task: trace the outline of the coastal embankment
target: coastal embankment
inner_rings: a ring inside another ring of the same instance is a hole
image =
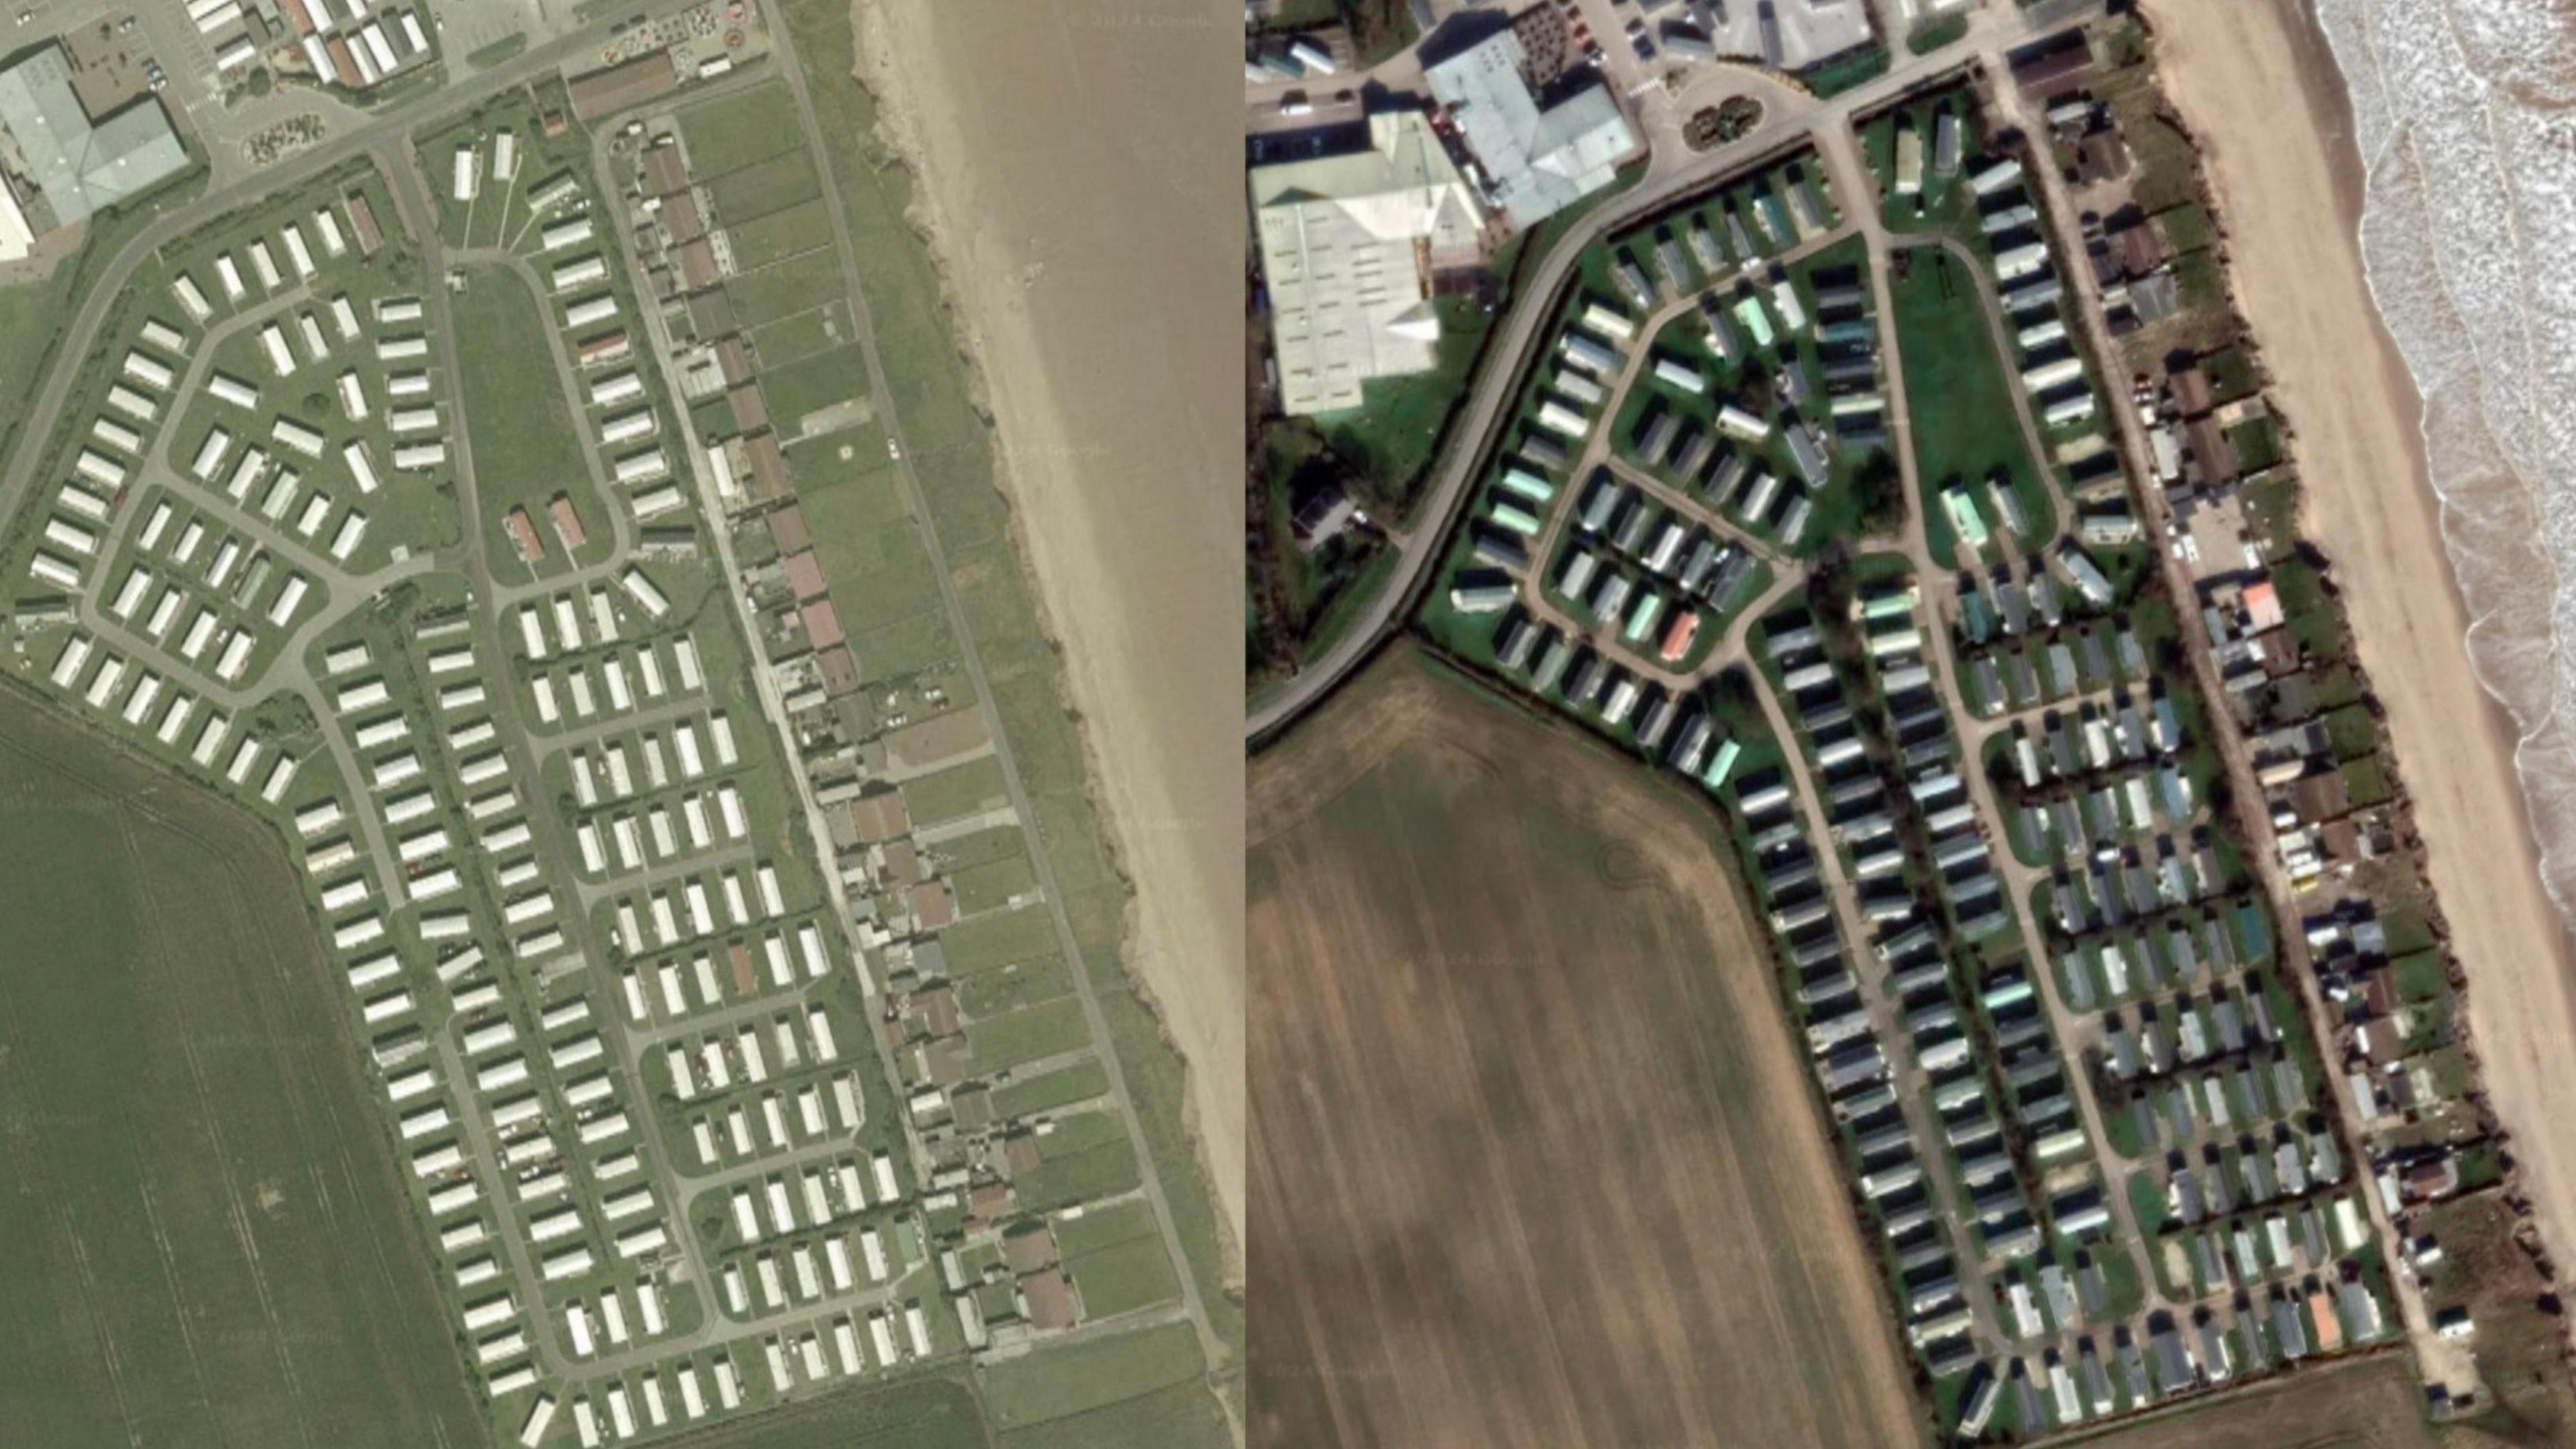
[[[863,81],[881,104],[880,120],[919,180],[915,220],[929,232],[994,424],[1003,478],[1081,717],[1105,819],[1135,893],[1126,957],[1188,1063],[1192,1124],[1234,1243],[1244,1223],[1243,835],[1240,448],[1242,218],[1208,201],[1239,194],[1238,15],[1185,0],[1142,0],[1120,7],[1046,7],[990,0],[854,0]],[[1223,126],[1176,127],[1189,114],[1225,119]]]
[[[2449,143],[2495,124],[2484,108],[2499,100],[2426,49],[2464,7],[2442,1],[2148,0],[2165,90],[2198,141],[2219,208],[2234,288],[2296,439],[2308,536],[2328,557],[2400,763],[2454,950],[2467,973],[2471,1025],[2494,1107],[2510,1131],[2545,1241],[2564,1266],[2576,1236],[2576,951],[2544,879],[2544,846],[2567,832],[2551,792],[2576,792],[2554,705],[2562,686],[2552,623],[2559,588],[2548,489],[2570,490],[2576,479],[2533,472],[2493,413],[2495,369],[2538,368],[2527,325],[2501,330],[2486,313],[2500,301],[2523,316],[2543,302],[2538,280],[2479,250],[2535,220],[2503,210],[2481,215],[2464,184],[2518,164],[2505,155],[2468,153]],[[2494,0],[2464,8],[2498,13],[2524,0]],[[2423,117],[2456,112],[2429,130]]]

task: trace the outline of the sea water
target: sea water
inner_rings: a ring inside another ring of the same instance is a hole
[[[2360,239],[2374,299],[2425,399],[2424,438],[2447,551],[2472,617],[2468,651],[2478,676],[2519,728],[2516,767],[2532,810],[2546,884],[2562,915],[2576,920],[2576,21],[2558,0],[2316,0],[2318,16],[2349,89],[2368,182]]]

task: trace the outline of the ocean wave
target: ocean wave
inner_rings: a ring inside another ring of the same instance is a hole
[[[2516,766],[2533,818],[2545,885],[2563,917],[2576,921],[2576,31],[2550,0],[2317,0],[2318,17],[2347,84],[2368,179],[2360,242],[2374,300],[2424,398],[2424,440],[2445,546],[2473,621],[2467,644],[2476,674],[2518,726]]]

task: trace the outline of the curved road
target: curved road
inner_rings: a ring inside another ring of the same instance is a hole
[[[1401,544],[1399,566],[1357,620],[1315,663],[1247,710],[1246,739],[1257,747],[1306,712],[1397,632],[1433,566],[1446,549],[1458,510],[1471,491],[1469,485],[1509,418],[1519,379],[1554,318],[1553,301],[1590,245],[1609,233],[1667,208],[1887,103],[1935,77],[1976,62],[1999,74],[2004,52],[2043,34],[2070,27],[2101,7],[2094,1],[2079,6],[1979,11],[1963,40],[1926,55],[1908,58],[1868,83],[1824,101],[1765,80],[1766,117],[1745,139],[1703,155],[1682,155],[1667,168],[1659,158],[1641,185],[1604,203],[1561,236],[1492,342],[1422,511]],[[1840,198],[1848,214],[1856,201]]]
[[[87,356],[132,273],[154,252],[174,240],[278,191],[297,185],[383,145],[407,141],[408,133],[479,104],[507,89],[553,71],[609,38],[617,20],[607,20],[582,28],[354,129],[333,137],[285,161],[247,174],[161,215],[119,249],[91,287],[59,343],[57,353],[0,478],[0,518],[16,518],[42,462],[49,455],[62,410],[82,377],[77,361]]]

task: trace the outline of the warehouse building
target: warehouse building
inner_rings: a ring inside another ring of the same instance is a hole
[[[1526,228],[1613,182],[1619,165],[1640,150],[1642,142],[1607,87],[1595,82],[1545,104],[1531,84],[1528,58],[1519,33],[1506,28],[1425,69],[1425,81],[1463,137],[1483,174],[1490,203],[1516,228]]]
[[[189,156],[157,99],[147,94],[102,119],[92,119],[73,88],[69,59],[59,45],[47,45],[0,74],[0,126],[11,143],[0,155],[9,164],[0,177],[0,262],[22,258],[35,237],[83,221],[97,211],[130,200],[189,167]]]
[[[1472,192],[1423,116],[1398,111],[1369,118],[1369,149],[1251,168],[1249,182],[1264,276],[1267,280],[1284,412],[1303,415],[1356,407],[1367,379],[1425,372],[1435,365],[1439,326],[1431,301],[1433,279],[1440,271],[1480,264],[1482,227]]]

